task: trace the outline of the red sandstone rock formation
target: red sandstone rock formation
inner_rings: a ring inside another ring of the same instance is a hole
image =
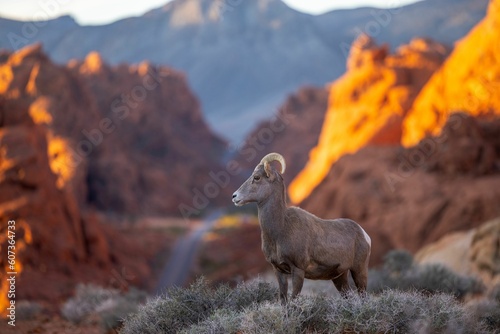
[[[333,164],[343,155],[355,152],[368,144],[398,144],[401,138],[401,126],[404,116],[422,87],[444,60],[449,51],[445,46],[429,40],[415,39],[408,45],[400,47],[394,54],[390,54],[387,46],[377,46],[369,36],[362,35],[353,43],[347,64],[348,69],[346,74],[332,84],[330,91],[329,105],[317,146],[310,151],[308,163],[290,185],[289,194],[292,201],[296,203],[302,201],[327,174]]]
[[[299,201],[312,191],[301,205],[323,217],[348,217],[358,220],[374,238],[374,263],[390,248],[404,248],[414,251],[450,232],[472,228],[485,221],[500,215],[499,170],[500,125],[497,116],[500,112],[500,103],[498,98],[500,65],[499,58],[500,4],[498,0],[491,0],[486,18],[471,31],[455,48],[452,54],[434,74],[446,52],[439,45],[421,41],[411,43],[408,49],[402,48],[395,56],[389,56],[386,49],[377,47],[367,38],[359,39],[352,47],[347,74],[332,85],[329,108],[317,147],[311,151],[309,163],[289,187],[292,200]],[[399,59],[401,66],[389,66],[397,63],[394,58]],[[399,143],[410,148],[400,148]]]
[[[1,309],[5,311],[6,272],[16,271],[16,300],[33,299],[52,301],[57,301],[70,295],[76,281],[90,281],[106,285],[112,285],[113,271],[122,272],[123,268],[135,274],[129,279],[128,284],[144,284],[149,276],[150,269],[146,263],[130,256],[141,254],[140,248],[133,243],[128,242],[111,228],[103,228],[91,212],[82,212],[72,191],[58,186],[58,176],[51,170],[48,154],[47,131],[43,125],[35,124],[30,115],[30,104],[13,96],[2,96],[0,100],[1,121],[0,127],[0,245],[2,256],[0,260],[1,294]],[[15,226],[14,232],[16,263],[13,269],[9,263],[6,254],[9,244],[8,231],[10,225]]]
[[[456,114],[447,124],[441,136],[428,138],[411,148],[404,148],[400,146],[368,146],[352,155],[346,155],[337,161],[322,182],[300,206],[324,218],[348,217],[360,223],[370,235],[373,241],[372,264],[377,264],[389,249],[402,248],[415,252],[424,245],[437,240],[450,232],[473,228],[487,220],[500,216],[500,142],[498,138],[500,131],[500,120],[489,121],[477,120],[465,114]]]
[[[436,135],[440,133],[449,115],[454,112],[464,112],[476,116],[496,115],[500,114],[500,13],[500,0],[491,0],[487,15],[472,31],[457,44],[453,52],[442,66],[432,77],[418,96],[404,121],[402,143],[406,146],[414,145],[428,134]]]
[[[180,214],[179,204],[184,203],[193,207],[194,189],[198,188],[203,194],[205,184],[212,182],[208,172],[223,170],[219,162],[225,143],[211,132],[202,117],[198,102],[189,89],[183,75],[167,68],[156,68],[146,63],[135,66],[122,65],[113,67],[104,64],[97,53],[92,53],[82,62],[73,61],[66,67],[55,65],[45,56],[38,44],[12,54],[4,55],[0,68],[2,79],[0,83],[0,94],[25,103],[34,122],[47,128],[48,146],[51,168],[58,177],[58,188],[70,188],[77,198],[80,207],[91,205],[101,210],[133,214]],[[210,200],[209,204],[216,205],[229,196],[230,191],[222,187],[218,190],[220,195]]]
[[[88,159],[89,163],[88,185],[89,189],[89,201],[99,209],[130,213],[169,214],[180,214],[179,203],[193,206],[194,188],[204,191],[203,186],[212,181],[209,175],[210,171],[216,172],[225,169],[218,164],[226,144],[211,132],[203,119],[197,99],[188,88],[184,75],[167,68],[156,68],[146,62],[135,66],[122,65],[113,67],[104,64],[97,53],[92,53],[82,62],[71,61],[68,66],[75,75],[81,78],[94,96],[101,119],[99,125],[85,130],[98,141],[102,135],[102,141]],[[222,186],[219,195],[209,201],[215,206],[228,199],[231,191]],[[107,131],[101,126],[107,118],[111,122]]]
[[[218,162],[225,143],[211,132],[204,122],[196,99],[188,88],[184,76],[166,68],[154,68],[149,65],[109,67],[101,62],[98,54],[92,54],[83,62],[73,62],[67,66],[56,65],[47,58],[38,44],[13,53],[1,53],[0,59],[0,246],[3,255],[8,245],[8,220],[16,220],[16,262],[18,299],[36,299],[54,302],[69,296],[78,281],[89,281],[104,285],[145,284],[152,278],[148,260],[153,254],[135,240],[126,237],[110,226],[106,226],[94,210],[111,211],[127,214],[180,214],[179,203],[193,204],[193,189],[198,187],[203,193],[205,184],[212,182],[208,172],[223,169]],[[11,271],[6,256],[0,259],[1,297],[6,298],[5,272]],[[221,187],[219,194],[230,193],[233,189]],[[222,195],[209,201],[208,205],[224,199]]]
[[[286,180],[292,180],[306,164],[309,151],[316,145],[325,116],[328,100],[328,92],[326,88],[304,87],[288,97],[275,116],[268,120],[262,122],[247,136],[244,146],[237,151],[236,160],[244,167],[252,170],[264,155],[270,152],[279,152],[285,157],[287,164],[287,170],[284,176]]]

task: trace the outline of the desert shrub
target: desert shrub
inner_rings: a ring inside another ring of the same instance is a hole
[[[133,288],[125,294],[121,295],[117,298],[111,299],[100,305],[95,311],[99,316],[101,320],[101,325],[107,330],[120,328],[123,324],[124,319],[130,314],[136,313],[140,304],[142,304],[146,301],[147,295],[144,291]]]
[[[413,265],[413,255],[405,250],[390,250],[384,257],[384,263],[383,267],[385,271],[390,273],[397,274],[403,273],[409,270]]]
[[[156,298],[151,300],[139,309],[138,313],[128,318],[123,329],[123,333],[175,333],[188,326],[195,324],[209,316],[214,309],[214,304],[218,304],[218,300],[212,300],[213,292],[204,280],[200,279],[187,289],[175,287],[168,290],[165,295]]]
[[[284,306],[277,301],[272,302],[268,301],[258,304],[256,303],[242,312],[240,330],[245,333],[261,334],[268,333],[302,333],[314,331],[315,332],[325,332],[328,328],[324,319],[328,309],[328,305],[324,298],[319,296],[313,297],[299,296]]]
[[[467,316],[461,304],[455,300],[454,296],[443,293],[439,293],[433,295],[424,297],[426,302],[422,309],[422,320],[420,324],[425,324],[428,332],[432,333],[449,332],[447,333],[456,332],[453,328],[460,328],[464,332],[470,332],[474,330],[474,326],[470,327],[467,321]],[[419,324],[418,322],[413,324]]]
[[[214,334],[220,334],[237,333],[240,327],[241,319],[241,314],[235,311],[226,309],[218,309],[210,316],[201,322],[181,331],[180,333],[185,334],[197,334],[201,333]]]
[[[234,309],[225,308],[217,310],[210,316],[204,320],[183,330],[182,333],[206,333],[221,334],[242,332],[259,334],[268,333],[302,333],[307,332],[324,333],[328,333],[328,325],[325,320],[328,304],[324,298],[320,296],[310,297],[304,297],[300,296],[290,301],[286,306],[282,306],[275,297],[271,300],[264,298],[249,303],[238,312]],[[260,284],[262,290],[262,283],[256,285],[252,283],[244,289],[235,289],[235,294],[239,291],[243,291],[248,292],[252,287],[257,288]]]
[[[408,281],[408,285],[417,289],[420,290],[432,293],[436,293],[438,292],[451,294],[458,298],[462,298],[467,294],[472,294],[481,292],[484,290],[484,286],[480,280],[470,276],[464,276],[456,274],[453,271],[442,265],[437,264],[421,265],[410,271],[406,278]]]
[[[500,303],[495,300],[489,299],[483,299],[477,301],[471,302],[467,305],[467,309],[473,322],[480,325],[488,331],[500,333]]]
[[[488,292],[488,298],[499,303],[500,303],[500,283],[497,283],[497,284],[490,288]]]
[[[369,271],[368,290],[372,292],[380,292],[386,289],[397,289],[406,291],[411,290],[411,283],[404,279],[410,270],[414,267],[413,256],[408,252],[404,250],[391,250],[384,257],[384,262],[382,268]]]
[[[411,254],[405,251],[396,250],[388,253],[384,259],[384,264],[381,270],[369,270],[368,290],[372,292],[380,292],[389,289],[395,289],[403,291],[417,290],[432,294],[437,293],[446,293],[451,294],[460,299],[469,294],[478,293],[484,291],[484,286],[480,280],[473,277],[465,276],[457,274],[443,265],[437,264],[433,264],[421,265],[414,263]]]
[[[148,301],[137,313],[128,316],[121,332],[125,334],[136,333],[210,333],[214,334],[239,333],[406,333],[495,333],[500,317],[498,303],[492,299],[466,307],[451,294],[429,293],[415,290],[405,291],[386,289],[377,294],[367,294],[360,296],[354,292],[349,293],[347,297],[299,296],[282,306],[277,297],[277,289],[269,284],[258,281],[240,285],[233,289],[224,285],[213,289],[202,278],[186,289],[177,288],[168,290],[165,295]]]
[[[83,284],[77,285],[75,296],[63,304],[61,312],[65,318],[73,322],[78,323],[91,314],[104,303],[119,296],[119,291],[114,289],[108,289],[90,284],[89,285]]]
[[[140,303],[144,303],[146,299],[146,294],[139,290],[133,288],[125,294],[121,294],[119,290],[105,288],[93,285],[82,285],[77,286],[75,296],[63,304],[61,312],[64,317],[69,320],[76,323],[80,322],[88,317],[92,315],[96,315],[100,318],[102,326],[107,330],[115,328],[119,328],[122,324],[124,318],[131,313],[136,312]]]
[[[277,333],[300,333],[301,327],[301,317],[302,315],[300,309],[283,307],[279,302],[265,302],[260,304],[255,304],[251,307],[243,312],[241,323],[241,330],[245,333],[254,334]]]
[[[290,301],[288,307],[301,316],[301,326],[302,332],[324,333],[328,333],[329,329],[329,325],[326,319],[331,306],[325,296],[299,296],[299,297]]]
[[[233,290],[226,285],[222,285],[213,290],[204,278],[200,278],[187,289],[179,288],[170,288],[164,295],[150,301],[139,309],[138,313],[129,317],[124,326],[123,333],[176,333],[193,325],[210,326],[210,320],[204,321],[214,314],[216,310],[223,309],[239,311],[255,303],[260,303],[277,299],[277,289],[268,283],[257,281],[246,284],[241,284]],[[227,320],[222,317],[223,311],[213,322]]]
[[[17,302],[16,303],[16,319],[21,320],[30,320],[42,313],[43,309],[43,308],[40,304],[36,302],[26,301],[19,301]]]
[[[348,332],[361,333],[410,333],[414,332],[432,333],[443,332],[465,316],[460,306],[451,296],[442,294],[431,296],[427,296],[415,291],[411,292],[405,292],[394,290],[386,290],[378,295],[369,295],[362,297],[352,293],[345,298],[339,298],[333,301],[327,318],[330,327],[329,333],[344,333]]]
[[[445,332],[459,327],[464,333],[468,327],[471,333],[477,327],[467,325],[465,314],[461,306],[452,296],[443,294],[427,295],[415,291],[411,292],[403,292],[395,290],[387,290],[378,295],[372,295],[360,296],[353,292],[346,297],[327,298],[322,296],[300,296],[283,307],[278,301],[272,302],[256,303],[242,311],[239,316],[234,314],[224,319],[237,319],[231,323],[233,329],[227,333],[239,332],[256,334],[271,333],[410,333],[436,333]],[[190,332],[195,334],[195,329]]]
[[[224,303],[224,307],[231,309],[240,310],[251,305],[255,303],[261,303],[265,301],[275,301],[278,295],[278,291],[276,287],[266,282],[259,280],[254,280],[254,281],[239,284],[228,296]]]
[[[325,320],[328,308],[328,304],[324,297],[319,296],[311,297],[304,297],[300,296],[290,301],[286,306],[282,306],[275,298],[273,301],[267,300],[262,300],[259,302],[248,303],[248,307],[242,308],[239,313],[235,310],[226,308],[217,310],[209,317],[195,325],[183,330],[182,333],[211,333],[216,334],[221,333],[238,333],[238,332],[259,334],[270,333],[328,333],[328,325]]]
[[[371,297],[364,299],[351,292],[345,299],[338,299],[333,302],[330,312],[327,317],[330,327],[330,333],[336,333],[353,332],[360,333],[397,332],[401,328],[407,325],[408,321],[405,315],[405,307],[401,308],[402,304],[401,302],[402,298],[393,298],[383,294],[377,298]],[[416,302],[408,303],[416,308]],[[386,299],[386,303],[381,301]],[[401,294],[396,295],[401,297]]]

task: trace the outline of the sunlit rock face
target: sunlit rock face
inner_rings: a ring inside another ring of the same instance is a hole
[[[251,172],[260,161],[263,156],[269,152],[279,152],[285,158],[287,166],[286,172],[283,176],[287,184],[300,172],[307,162],[309,152],[317,143],[328,105],[328,87],[316,87],[306,86],[291,94],[287,98],[274,116],[258,124],[247,136],[243,145],[234,151],[235,158],[241,166]]]
[[[500,1],[494,0],[490,2],[486,18],[477,25],[468,35],[458,42],[453,52],[442,66],[431,78],[417,98],[403,123],[403,130],[402,143],[407,147],[415,144],[428,134],[439,134],[449,115],[454,112],[463,112],[478,116],[486,116],[500,113]]]
[[[99,120],[99,113],[91,96],[81,80],[72,74],[64,67],[56,65],[46,56],[40,44],[34,44],[14,53],[6,54],[0,65],[0,73],[9,73],[1,77],[0,84],[3,88],[0,93],[6,102],[23,106],[26,117],[45,130],[49,162],[52,172],[57,176],[57,188],[70,191],[76,199],[79,205],[83,205],[87,196],[87,189],[85,179],[87,161],[86,156],[77,153],[76,143],[83,138],[81,130],[87,128]]]
[[[396,144],[401,143],[405,146],[413,146],[428,135],[438,135],[452,112],[461,112],[476,116],[486,117],[500,114],[500,60],[498,56],[500,52],[500,20],[499,1],[490,1],[487,15],[468,35],[459,41],[448,58],[449,50],[442,45],[425,39],[414,40],[407,46],[402,47],[391,56],[386,47],[378,47],[370,38],[363,36],[353,43],[347,64],[348,72],[333,84],[330,93],[330,104],[318,145],[311,151],[308,164],[292,183],[289,189],[290,198],[297,203],[304,199],[323,179],[334,162],[344,154],[353,153],[367,145]]]
[[[465,230],[478,226],[490,219],[500,216],[500,139],[500,118],[493,120],[478,119],[466,114],[454,114],[445,126],[440,136],[424,138],[418,145],[407,148],[400,145],[382,146],[367,146],[355,153],[343,156],[333,166],[326,177],[299,206],[321,217],[328,218],[348,217],[358,222],[372,238],[371,265],[379,264],[385,253],[391,249],[400,248],[415,252],[424,245],[435,241],[451,232]]]
[[[289,194],[292,201],[299,204],[322,180],[336,161],[343,155],[355,152],[366,145],[375,144],[399,144],[401,137],[401,124],[414,99],[432,74],[442,63],[449,51],[444,45],[425,39],[413,39],[410,44],[400,47],[394,54],[390,54],[386,45],[379,46],[368,36],[362,35],[353,43],[347,63],[348,71],[331,85],[328,109],[320,136],[318,145],[311,151],[307,165],[289,186]]]
[[[294,10],[281,0],[165,0],[165,5],[137,17],[130,17],[100,26],[80,26],[70,15],[35,24],[0,18],[0,41],[0,49],[18,49],[34,42],[42,42],[51,59],[62,64],[74,59],[83,59],[93,51],[98,51],[106,63],[117,64],[124,63],[137,64],[145,60],[182,70],[188,76],[190,85],[203,106],[204,115],[212,128],[235,144],[239,144],[259,121],[267,117],[285,100],[287,95],[304,85],[322,86],[340,77],[345,71],[349,46],[362,31],[371,34],[379,41],[389,42],[392,48],[408,43],[414,36],[428,36],[439,42],[451,45],[465,34],[484,17],[488,0],[446,0],[420,1],[398,8],[385,9],[367,7],[332,11],[317,15],[310,15]],[[29,37],[22,35],[25,30],[31,33]]]
[[[0,248],[3,255],[9,244],[8,221],[15,221],[16,263],[12,269],[5,256],[0,261],[0,289],[2,310],[6,300],[6,273],[15,270],[17,274],[18,299],[43,300],[52,305],[70,295],[77,282],[92,282],[108,286],[118,279],[114,273],[130,272],[126,284],[143,284],[152,277],[140,244],[129,240],[99,218],[96,209],[130,215],[163,214],[180,215],[179,203],[193,206],[193,188],[203,192],[206,184],[214,182],[208,173],[225,170],[218,164],[226,143],[212,133],[202,117],[198,102],[190,90],[183,75],[167,68],[158,68],[145,63],[112,67],[105,64],[98,53],[92,53],[81,62],[73,61],[64,66],[55,64],[46,56],[40,45],[33,45],[12,53],[0,53]],[[196,206],[193,211],[216,205],[221,195],[205,206]],[[222,195],[226,190],[228,199],[233,187],[221,187],[217,191]]]

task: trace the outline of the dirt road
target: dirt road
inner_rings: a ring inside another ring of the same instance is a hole
[[[217,220],[222,214],[222,210],[215,210],[206,217],[201,224],[177,242],[172,251],[171,255],[164,268],[157,285],[156,292],[158,294],[162,293],[167,288],[173,286],[184,286],[189,275],[190,270],[194,262],[195,258],[203,237],[213,227]]]

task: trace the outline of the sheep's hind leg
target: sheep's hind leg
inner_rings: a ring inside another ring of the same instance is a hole
[[[303,286],[304,278],[305,274],[304,270],[301,269],[293,266],[292,271],[292,298],[296,297],[301,291]]]
[[[339,276],[333,279],[332,280],[335,286],[341,295],[345,297],[350,289],[348,281],[348,270],[344,272]]]
[[[368,280],[367,275],[367,268],[362,268],[356,271],[351,271],[352,276],[355,284],[357,288],[358,294],[362,294],[366,293],[367,283]]]
[[[280,299],[282,304],[286,304],[287,300],[288,283],[288,279],[287,274],[281,273],[276,269],[274,270],[278,281],[280,293]]]

